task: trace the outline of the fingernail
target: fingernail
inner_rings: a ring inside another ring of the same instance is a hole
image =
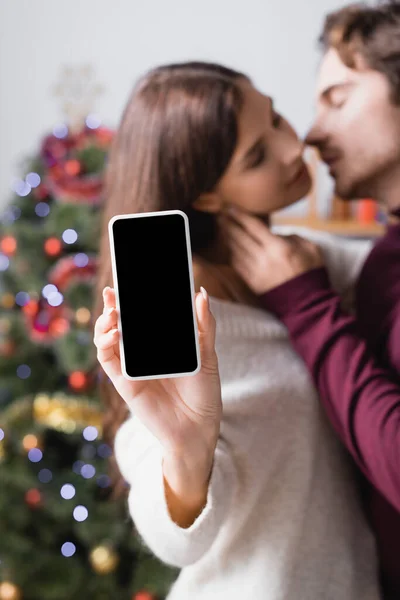
[[[230,213],[234,214],[238,212],[236,207],[232,205],[228,205],[230,206],[227,206],[227,211]]]
[[[110,289],[108,285],[107,288],[106,286],[103,290],[103,297],[105,296],[106,292]]]
[[[116,328],[114,328],[109,331],[114,335],[118,332],[118,329]]]
[[[200,289],[203,296],[207,303],[208,309],[209,307],[209,297],[207,292],[204,287],[200,286]]]
[[[107,315],[109,316],[115,311],[115,307],[112,307],[107,310]]]

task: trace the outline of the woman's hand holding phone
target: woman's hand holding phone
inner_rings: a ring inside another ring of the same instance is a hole
[[[94,342],[97,348],[97,358],[117,391],[146,428],[158,439],[164,450],[163,468],[171,517],[182,526],[189,526],[205,503],[214,454],[219,432],[222,413],[221,388],[217,356],[215,349],[216,322],[209,308],[207,292],[196,294],[195,301],[201,359],[201,370],[193,376],[139,380],[128,380],[122,375],[119,348],[119,331],[117,327],[116,299],[114,290],[108,287],[103,290],[104,309],[102,314],[96,321],[94,331]]]

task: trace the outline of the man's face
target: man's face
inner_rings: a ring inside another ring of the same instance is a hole
[[[351,69],[345,66],[335,49],[330,49],[323,58],[317,81],[317,111],[315,121],[306,139],[307,144],[314,145],[319,149],[322,159],[326,162],[335,181],[335,191],[340,197],[350,199],[366,197],[377,197],[382,190],[382,186],[387,185],[395,170],[400,170],[400,107],[391,103],[389,82],[383,74],[366,66],[361,57],[357,58],[357,69]]]

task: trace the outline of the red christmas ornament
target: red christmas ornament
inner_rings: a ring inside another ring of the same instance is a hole
[[[62,248],[62,244],[60,240],[58,238],[52,237],[53,238],[48,238],[45,242],[44,247],[46,254],[50,256],[56,256],[60,253]]]
[[[156,600],[156,596],[145,590],[143,590],[133,595],[132,600]]]
[[[3,237],[0,243],[0,248],[3,253],[8,256],[10,256],[14,254],[17,248],[17,242],[14,236],[6,236],[4,237]]]
[[[61,176],[53,176],[53,172],[49,183],[52,192],[58,201],[68,203],[77,203],[96,204],[100,202],[103,185],[102,177],[95,175],[89,175],[81,177],[71,177],[67,175]]]
[[[75,391],[82,391],[88,386],[89,380],[88,376],[85,372],[81,371],[75,371],[70,374],[68,379],[70,387]]]
[[[106,146],[110,145],[114,134],[113,131],[105,127],[98,127],[97,129],[93,130],[94,132],[95,137],[101,144]]]
[[[29,316],[35,316],[37,313],[39,309],[39,303],[35,300],[29,300],[28,303],[23,306],[22,309],[25,314]]]
[[[64,166],[65,173],[70,176],[75,176],[79,174],[81,170],[81,165],[79,161],[75,159],[67,160]]]
[[[32,508],[35,508],[39,506],[41,502],[42,498],[40,493],[38,489],[33,488],[29,490],[28,490],[25,495],[25,500],[26,504]]]
[[[60,337],[64,335],[69,331],[70,327],[70,323],[67,318],[62,317],[58,317],[53,319],[49,325],[49,333],[55,338]]]
[[[74,257],[70,256],[65,256],[58,261],[52,268],[49,274],[49,282],[55,285],[62,294],[66,287],[70,285],[73,280],[84,281],[92,278],[96,274],[97,268],[97,263],[96,258],[89,258],[88,264],[83,267],[78,267],[75,262]]]

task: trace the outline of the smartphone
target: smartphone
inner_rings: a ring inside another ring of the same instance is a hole
[[[116,215],[111,218],[108,225],[119,332],[121,366],[124,377],[131,380],[166,378],[195,375],[201,369],[197,322],[194,299],[195,294],[190,241],[189,222],[186,214],[179,210]]]

